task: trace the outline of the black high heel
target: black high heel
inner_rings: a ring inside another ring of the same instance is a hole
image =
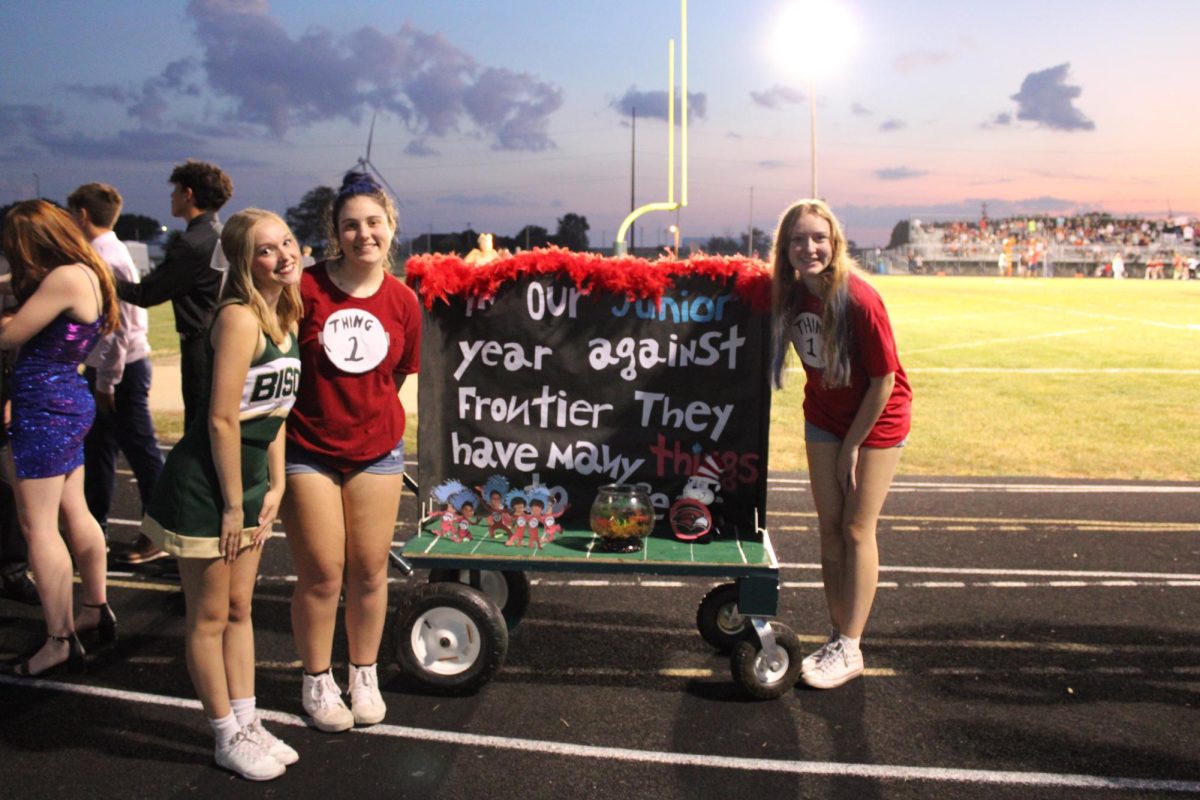
[[[67,659],[52,665],[35,673],[30,673],[30,662],[39,650],[14,665],[9,666],[5,672],[20,677],[39,677],[51,675],[63,670],[69,673],[78,674],[85,672],[86,668],[85,656],[86,652],[77,635],[73,632],[65,636],[48,635],[47,639],[68,643],[69,647]]]
[[[109,604],[107,602],[100,604],[90,604],[84,603],[82,607],[99,609],[99,617],[96,627],[83,630],[76,629],[78,633],[96,633],[96,643],[101,644],[110,644],[116,641],[117,635],[117,619]]]

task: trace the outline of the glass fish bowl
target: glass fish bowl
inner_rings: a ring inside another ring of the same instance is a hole
[[[649,535],[655,523],[655,513],[649,492],[644,488],[629,484],[610,484],[601,487],[590,509],[590,529],[600,538],[600,548],[605,551],[622,553],[635,552],[642,548],[642,539]]]

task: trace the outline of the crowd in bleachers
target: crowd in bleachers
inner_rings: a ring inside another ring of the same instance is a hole
[[[964,264],[993,265],[1002,275],[1053,274],[1055,265],[1088,274],[1113,275],[1113,258],[1131,274],[1148,277],[1188,279],[1196,274],[1199,252],[1195,219],[1118,218],[1105,214],[1086,214],[1068,217],[1038,216],[940,222],[910,221],[908,242],[904,247],[907,264],[954,264],[957,270]]]

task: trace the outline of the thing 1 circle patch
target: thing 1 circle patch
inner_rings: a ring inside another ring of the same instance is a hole
[[[348,373],[358,374],[370,371],[382,362],[388,351],[389,337],[382,323],[370,312],[359,309],[338,309],[327,318],[322,331],[322,344],[327,357],[339,369]]]

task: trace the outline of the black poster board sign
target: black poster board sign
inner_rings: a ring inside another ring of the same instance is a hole
[[[768,314],[752,309],[726,280],[689,274],[675,277],[661,299],[630,300],[622,293],[580,290],[567,275],[552,273],[518,277],[502,284],[489,300],[457,296],[437,300],[424,314],[419,383],[419,480],[423,504],[436,485],[453,478],[474,489],[493,475],[504,475],[515,488],[537,482],[566,490],[570,505],[562,520],[566,527],[587,528],[587,513],[600,485],[647,482],[661,515],[709,455],[722,470],[715,515],[744,538],[764,524],[770,399]]]

